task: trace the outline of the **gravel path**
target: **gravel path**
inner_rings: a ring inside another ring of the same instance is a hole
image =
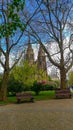
[[[41,101],[37,101],[33,103],[29,103],[15,104],[8,105],[4,106],[0,106],[0,130],[73,130],[73,99],[62,99],[60,100],[53,100]]]

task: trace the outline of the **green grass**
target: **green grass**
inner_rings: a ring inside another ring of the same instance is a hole
[[[16,97],[14,96],[10,97],[9,98],[8,96],[7,101],[3,102],[5,101],[0,101],[0,105],[5,105],[13,103],[17,102],[16,101]]]
[[[54,99],[55,97],[55,92],[53,91],[41,91],[38,96],[34,96],[35,100],[41,100]]]
[[[54,99],[55,97],[55,92],[53,91],[42,91],[38,94],[40,95],[35,95],[35,92],[32,92],[33,98],[34,96],[35,101],[39,100],[43,100]],[[7,98],[9,99],[5,102],[1,101],[0,100],[0,105],[4,105],[14,103],[18,102],[17,101],[15,96],[11,96]]]

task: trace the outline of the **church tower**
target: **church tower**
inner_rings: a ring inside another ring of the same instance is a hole
[[[30,41],[30,37],[29,37],[27,50],[26,55],[26,59],[30,65],[34,64],[34,54]]]
[[[38,64],[38,69],[40,69],[44,71],[44,73],[45,71],[47,75],[47,69],[46,62],[46,58],[45,53],[41,45],[40,45],[38,53],[38,62],[37,60]]]

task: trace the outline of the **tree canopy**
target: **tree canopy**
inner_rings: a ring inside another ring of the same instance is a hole
[[[9,73],[11,70],[16,64],[20,59],[23,53],[24,49],[22,46],[24,45],[22,44],[21,46],[20,41],[20,40],[22,37],[25,30],[27,23],[21,19],[23,19],[22,13],[21,15],[23,9],[24,9],[25,2],[22,0],[3,0],[1,1],[0,2],[0,63],[3,68],[4,72],[3,73],[3,77],[1,89],[0,95],[2,100],[6,100],[7,94],[7,85]],[[11,66],[10,61],[10,56],[12,56],[14,60],[13,64]]]
[[[13,70],[12,73],[15,79],[23,83],[24,85],[24,87],[28,87],[33,86],[34,81],[39,81],[46,80],[47,82],[48,78],[48,75],[47,77],[46,73],[41,70],[38,70],[37,66],[38,65],[34,64],[31,66],[29,65],[27,61],[23,61],[25,62],[22,62],[20,66],[16,66]]]
[[[31,6],[32,11],[34,11],[34,16],[30,23],[28,23],[29,29],[28,31],[30,32],[31,36],[33,36],[37,43],[41,44],[41,45],[45,52],[48,58],[52,64],[58,68],[60,72],[61,86],[62,89],[66,88],[66,75],[70,68],[72,67],[73,63],[73,36],[72,32],[73,28],[73,22],[72,24],[73,18],[73,1],[71,0],[51,0],[33,0]],[[26,21],[28,18],[28,16],[31,16],[32,12],[28,11],[30,10],[28,9],[27,17],[24,12],[24,14]],[[53,48],[53,52],[52,50]],[[31,3],[31,0],[30,1]]]

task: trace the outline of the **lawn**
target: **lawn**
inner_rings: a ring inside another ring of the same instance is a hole
[[[41,91],[38,96],[34,95],[35,100],[43,100],[54,99],[55,97],[55,91]]]
[[[36,93],[32,92],[33,98],[34,96],[35,101],[39,100],[43,100],[54,99],[55,97],[55,91],[42,91],[38,94],[40,95],[36,95],[34,94]],[[8,97],[8,98],[7,102],[0,101],[0,105],[3,105],[12,103],[16,103],[16,97],[15,96],[12,96]]]

